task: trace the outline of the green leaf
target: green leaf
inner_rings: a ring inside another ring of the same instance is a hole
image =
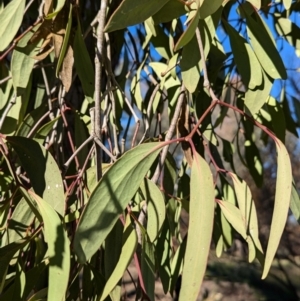
[[[64,215],[65,198],[64,197],[64,188],[60,171],[53,157],[45,148],[35,141],[30,139],[18,136],[7,136],[6,140],[11,144],[18,155],[22,165],[31,181],[31,184],[35,192],[47,202],[62,216]]]
[[[10,43],[13,39],[17,32],[18,31],[23,19],[23,14],[25,7],[25,0],[13,0],[7,5],[5,7],[2,11],[0,15],[0,41],[1,39],[0,47],[0,51],[3,51]]]
[[[247,42],[230,24],[225,21],[222,23],[225,27],[228,33],[230,40],[230,42],[234,56],[234,60],[237,65],[238,70],[242,77],[243,84],[248,87],[252,89],[262,84],[262,76],[261,67],[258,60],[251,47]]]
[[[69,43],[69,39],[70,33],[72,26],[72,17],[73,19],[72,13],[73,7],[71,3],[70,5],[68,19],[66,27],[65,35],[64,36],[62,45],[60,51],[56,68],[56,77],[59,77],[59,73],[62,65],[65,58],[65,56]]]
[[[56,6],[54,10],[54,12],[48,14],[45,18],[46,19],[52,19],[60,12],[63,7],[65,3],[65,0],[57,0],[56,2]]]
[[[283,0],[283,4],[286,10],[289,10],[291,6],[292,2],[292,0]]]
[[[130,263],[137,246],[137,236],[136,232],[131,223],[129,214],[127,215],[126,222],[124,229],[123,236],[123,244],[119,260],[115,268],[106,283],[101,296],[100,301],[103,301],[109,294],[117,284],[122,277],[125,271]]]
[[[94,94],[94,86],[95,81],[94,76],[94,69],[88,52],[82,36],[82,31],[78,21],[78,27],[75,35],[74,42],[74,64],[79,78],[81,82],[84,93],[88,98],[93,98]]]
[[[78,257],[78,261],[82,263],[86,262],[97,250],[113,227],[119,217],[138,189],[145,175],[153,163],[159,152],[160,143],[147,143],[139,146],[129,151],[112,165],[109,170],[105,173],[92,193],[90,198],[82,214],[74,239],[74,250]]]
[[[294,179],[292,185],[291,199],[290,204],[290,208],[296,220],[300,223],[300,199],[297,190],[295,186]]]
[[[192,19],[189,23],[187,28],[183,33],[176,44],[174,48],[175,53],[178,50],[189,43],[195,35],[195,32],[198,25],[199,19],[199,13],[198,9],[197,11],[192,10],[189,14],[189,18],[193,18]],[[197,50],[195,51],[198,51],[198,48],[196,48]]]
[[[57,117],[45,124],[38,130],[34,136],[34,140],[38,142],[39,144],[43,144],[46,138],[52,129],[54,125],[61,117],[62,116],[59,116]]]
[[[49,270],[48,301],[61,301],[65,300],[65,296],[68,284],[70,268],[70,242],[60,218],[53,208],[36,194],[30,191],[28,193],[22,189],[21,190],[25,198],[31,198],[35,200],[43,220],[44,226],[44,234],[45,240],[48,246]]]
[[[150,300],[151,301],[155,301],[155,296],[154,292],[155,288],[155,263],[154,250],[154,246],[152,243],[148,242],[146,237],[145,235],[143,241],[142,245],[141,266],[142,275],[147,295]]]
[[[104,29],[105,32],[109,32],[125,28],[129,26],[144,22],[147,19],[153,15],[161,9],[169,0],[154,0],[150,1],[146,0],[123,0],[119,6],[114,12],[107,23]]]
[[[209,16],[210,16],[214,13],[222,6],[223,0],[204,0],[204,1],[200,7],[199,14],[200,19],[204,19]]]
[[[162,193],[156,185],[150,180],[146,178],[142,183],[140,187],[146,200],[148,204],[147,211],[147,233],[151,242],[155,240],[162,226],[165,219],[166,214],[164,198]]]
[[[24,247],[34,236],[32,236],[25,239],[18,240],[1,248],[0,249],[0,284],[3,281],[6,274],[7,269],[10,262],[16,252]]]
[[[165,23],[178,18],[183,15],[187,12],[183,3],[179,1],[174,1],[170,0],[157,12],[152,16],[154,23],[157,25],[161,23]]]
[[[254,11],[250,4],[246,2],[241,6],[243,7],[247,23],[247,31],[249,36],[250,42],[259,61],[261,65],[269,76],[275,79],[280,78],[285,80],[287,76],[285,67],[272,39],[264,26],[264,22],[256,11]],[[254,20],[249,11],[251,9],[257,21]]]
[[[24,89],[27,87],[32,71],[35,61],[33,57],[34,55],[38,54],[42,40],[27,44],[28,42],[35,32],[41,26],[38,24],[21,39],[18,43],[12,54],[11,69],[13,84],[14,88],[18,91],[18,87]],[[23,92],[22,89],[20,94]]]
[[[212,235],[214,215],[215,199],[214,185],[211,171],[206,161],[197,153],[194,156],[193,164],[191,169],[190,198],[189,225],[187,243],[184,259],[184,263],[182,275],[182,283],[179,297],[179,301],[196,300],[198,295],[201,284],[205,273]]]
[[[266,253],[265,262],[263,270],[262,279],[266,278],[272,263],[281,238],[287,219],[292,190],[292,174],[290,158],[288,153],[283,143],[278,139],[274,137],[274,139],[276,146],[278,158],[277,160],[278,164],[276,182],[276,188],[274,208],[271,225],[269,239],[267,248]]]
[[[261,84],[261,85],[253,89],[248,89],[246,93],[245,94],[245,105],[250,112],[253,116],[259,111],[266,102],[267,101],[272,87],[272,83],[269,78],[263,70],[262,70],[263,80]]]
[[[219,200],[218,203],[225,217],[235,230],[245,239],[247,238],[247,234],[246,229],[245,222],[242,215],[241,211],[235,206],[231,203],[227,201],[225,201]]]
[[[253,5],[257,10],[260,10],[261,6],[261,0],[246,0]]]
[[[250,235],[252,239],[246,239],[249,244],[249,250],[250,250],[252,240],[256,248],[263,252],[261,244],[259,239],[258,222],[256,209],[255,204],[252,197],[250,189],[245,181],[241,180],[234,174],[230,173],[231,179],[232,177],[239,208],[242,214],[246,229],[248,235]],[[251,262],[255,257],[255,248],[251,248],[251,251],[254,256],[250,256],[251,253],[249,252],[249,262]]]

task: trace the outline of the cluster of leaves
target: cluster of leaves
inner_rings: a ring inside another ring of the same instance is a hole
[[[155,281],[158,275],[166,292],[173,294],[178,277],[183,274],[179,300],[196,300],[205,272],[212,241],[219,256],[230,247],[235,231],[248,243],[250,262],[257,258],[262,265],[263,279],[267,276],[283,233],[290,205],[296,219],[300,216],[299,196],[293,184],[290,160],[284,142],[286,130],[298,135],[285,97],[277,101],[269,95],[275,79],[286,79],[286,70],[264,17],[272,3],[268,1],[176,0],[145,0],[101,1],[101,6],[90,1],[46,0],[42,2],[20,0],[0,1],[1,46],[0,78],[0,152],[0,232],[0,300],[119,300],[121,296],[121,280],[133,259],[138,274],[137,297],[147,300],[154,300]],[[265,144],[271,138],[277,150],[277,174],[274,209],[267,249],[263,250],[260,241],[256,209],[249,187],[237,174],[236,165],[243,164],[259,187],[263,184],[263,165],[255,139],[256,134]],[[298,4],[285,0],[276,27],[291,45],[297,47],[296,35],[299,30],[287,17]],[[230,129],[234,134],[230,141],[217,130],[226,123],[228,112],[234,112],[236,117]],[[234,61],[230,62],[217,33],[220,29],[229,37]],[[181,230],[180,217],[183,210],[190,214],[187,232]],[[232,9],[237,9],[241,29],[232,24],[229,17]]]

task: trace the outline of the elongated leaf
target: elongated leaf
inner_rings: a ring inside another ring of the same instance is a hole
[[[82,32],[79,24],[75,35],[74,42],[74,64],[79,78],[81,82],[84,93],[88,98],[93,98],[94,92],[94,69],[88,52],[82,36]]]
[[[142,245],[141,266],[142,275],[145,287],[146,292],[150,300],[151,301],[155,301],[155,296],[154,292],[155,286],[155,264],[154,249],[154,245],[145,239],[147,238],[145,236]]]
[[[32,192],[28,193],[23,189],[21,189],[22,193],[25,198],[31,198],[35,200],[44,223],[44,234],[45,240],[48,246],[49,270],[48,301],[60,301],[65,300],[65,296],[67,288],[70,269],[70,242],[60,218],[53,208],[36,194]]]
[[[174,48],[175,53],[178,50],[189,43],[195,35],[195,32],[198,25],[199,19],[199,12],[197,11],[191,11],[189,16],[192,16],[192,19],[189,24],[187,28],[183,33],[176,44]],[[198,51],[198,50],[199,49],[195,50]]]
[[[291,197],[290,208],[296,220],[300,223],[300,199],[296,188],[295,185],[294,181],[293,181]]]
[[[25,0],[13,0],[3,9],[0,15],[0,38],[1,42],[0,45],[0,51],[3,51],[10,43],[13,39],[17,32],[22,22],[23,18],[23,14],[25,7]]]
[[[262,107],[266,102],[267,101],[272,87],[272,83],[269,78],[263,70],[262,69],[263,80],[260,86],[256,87],[253,89],[248,89],[246,93],[245,94],[245,105],[251,113],[253,115],[255,115]]]
[[[257,9],[259,10],[261,7],[261,0],[246,0],[249,2]]]
[[[184,263],[182,275],[182,283],[179,297],[179,301],[196,300],[198,295],[201,284],[205,273],[212,235],[214,215],[215,199],[214,186],[211,171],[207,163],[200,155],[195,154],[193,164],[191,169],[190,198],[189,225],[187,243],[184,259]]]
[[[14,50],[12,56],[11,69],[12,75],[13,85],[15,89],[21,88],[25,89],[27,87],[32,71],[35,61],[33,57],[37,54],[39,50],[39,46],[41,45],[42,41],[36,41],[27,45],[27,43],[36,31],[41,26],[38,24],[19,41],[16,48]]]
[[[250,4],[245,2],[243,5],[246,9],[244,10],[247,23],[247,30],[250,40],[252,46],[257,57],[265,71],[269,76],[275,79],[279,78],[286,79],[287,76],[285,67],[279,54],[270,36],[267,31],[263,25],[263,21],[257,12],[252,12],[259,21],[259,23],[254,20],[248,11]]]
[[[211,15],[215,12],[222,6],[223,0],[204,0],[201,6],[200,7],[199,16],[201,19],[205,19],[207,17]]]
[[[105,27],[103,31],[109,32],[125,28],[129,26],[134,25],[140,23],[144,21],[153,15],[161,9],[169,0],[154,0],[150,1],[146,0],[123,0],[119,7],[117,9],[112,15]]]
[[[153,182],[148,179],[145,179],[141,186],[141,189],[148,203],[147,211],[148,215],[147,220],[147,233],[152,243],[155,240],[162,226],[165,219],[166,214],[164,198],[161,192],[157,186]]]
[[[176,18],[178,18],[186,13],[185,7],[183,3],[179,1],[168,1],[159,11],[152,16],[153,20],[155,24],[165,23],[170,21]]]
[[[291,6],[292,2],[292,0],[283,0],[283,3],[286,10],[289,10]]]
[[[53,12],[49,13],[45,18],[46,19],[51,19],[55,17],[60,11],[63,7],[65,3],[65,0],[57,0],[56,2],[56,6]]]
[[[262,247],[259,239],[258,222],[255,204],[252,197],[250,189],[245,181],[241,180],[234,174],[230,172],[230,176],[232,177],[236,195],[237,197],[238,204],[244,220],[246,229],[248,235],[250,235],[252,239],[251,241],[248,237],[247,241],[249,245],[249,251],[250,247],[254,256],[250,256],[251,253],[249,252],[249,263],[255,258],[255,248],[252,248],[251,246],[252,240],[255,245],[262,253]]]
[[[82,214],[74,239],[74,250],[78,257],[79,262],[84,263],[95,253],[106,237],[127,205],[138,189],[145,175],[153,163],[159,152],[159,143],[147,143],[139,146],[129,151],[122,157],[114,163],[110,169],[105,173],[93,192]]]
[[[253,88],[262,84],[262,76],[261,67],[258,60],[251,47],[243,37],[228,23],[223,20],[223,23],[228,33],[233,53],[234,53],[234,59],[237,65],[238,70],[242,77],[242,80],[246,87]]]
[[[130,263],[133,255],[136,249],[137,243],[137,235],[135,230],[132,226],[129,215],[126,217],[126,222],[123,235],[123,244],[119,260],[115,268],[106,283],[102,293],[100,301],[104,300],[117,284],[122,277],[126,269]]]
[[[263,270],[262,279],[266,278],[272,263],[282,235],[287,219],[288,215],[288,211],[290,202],[292,189],[292,175],[291,164],[290,160],[289,155],[283,143],[279,139],[275,138],[275,142],[278,156],[277,163],[278,163],[276,185],[276,189],[274,209],[272,219],[269,239],[266,254],[265,262]]]
[[[241,236],[245,239],[247,238],[247,234],[246,229],[245,222],[242,215],[241,211],[235,206],[229,202],[227,201],[223,201],[219,200],[218,203],[220,206],[221,210],[225,217],[232,226],[237,232],[241,234]]]
[[[16,252],[24,247],[33,237],[33,236],[29,237],[25,238],[27,239],[23,239],[16,241],[1,248],[0,249],[0,282],[4,281],[4,279],[3,279],[5,275],[10,261],[13,257]]]
[[[52,129],[54,125],[61,117],[62,116],[59,116],[57,117],[45,124],[38,130],[34,136],[35,141],[40,142],[38,143],[43,144],[47,136],[50,132]]]
[[[66,53],[69,43],[69,39],[70,33],[72,26],[72,9],[73,7],[71,3],[70,5],[68,19],[65,34],[63,40],[62,46],[60,50],[60,51],[56,68],[56,77],[59,77],[59,73],[62,65],[65,58]]]
[[[18,155],[22,165],[29,177],[34,191],[54,208],[60,215],[64,216],[64,189],[60,171],[53,157],[45,148],[35,141],[30,139],[18,136],[8,137],[7,135],[7,141],[11,144]]]

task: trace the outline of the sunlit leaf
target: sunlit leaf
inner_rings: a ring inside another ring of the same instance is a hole
[[[139,146],[129,151],[112,165],[110,169],[105,173],[93,192],[82,214],[74,239],[74,249],[78,257],[79,262],[85,263],[96,251],[102,243],[116,222],[118,218],[138,189],[146,173],[149,169],[160,151],[159,147],[159,143],[147,143]]]
[[[300,200],[299,195],[295,186],[295,184],[293,180],[292,186],[291,199],[290,204],[290,208],[296,220],[300,223]]]
[[[234,59],[237,65],[238,70],[242,77],[242,80],[246,87],[248,87],[252,89],[262,84],[262,76],[261,67],[258,60],[251,47],[243,37],[227,22],[223,21],[223,25],[224,24],[229,36],[232,49],[234,55]]]
[[[265,263],[263,270],[262,279],[266,278],[272,263],[282,235],[287,219],[288,215],[288,211],[290,202],[292,189],[292,175],[290,158],[288,153],[283,143],[278,139],[274,138],[276,146],[278,159],[277,157],[278,168],[277,166],[276,188],[274,208],[273,213],[269,239],[267,248],[266,252]]]
[[[175,52],[179,50],[181,48],[186,45],[191,41],[195,34],[196,29],[198,25],[199,19],[199,12],[197,11],[191,11],[189,16],[192,16],[192,18],[187,28],[183,33],[176,44],[174,48],[174,50]]]
[[[22,22],[23,18],[23,14],[25,7],[25,0],[14,0],[9,2],[1,12],[0,17],[0,41],[1,39],[0,47],[0,51],[3,51],[10,43],[13,39],[17,32]]]
[[[227,201],[223,201],[219,200],[218,203],[219,204],[222,211],[222,212],[228,221],[237,232],[245,239],[247,238],[247,234],[246,229],[245,222],[241,212],[238,208],[229,202]]]
[[[252,46],[257,57],[265,71],[269,76],[275,79],[279,78],[286,79],[287,75],[285,67],[279,54],[276,48],[273,43],[272,39],[263,25],[263,21],[257,12],[252,12],[259,21],[259,22],[255,21],[248,11],[247,5],[251,5],[247,2],[242,5],[247,8],[244,10],[247,23],[247,30],[250,40]]]
[[[56,6],[53,12],[49,13],[45,18],[46,19],[52,19],[60,12],[63,7],[65,3],[65,0],[57,0],[56,2]]]
[[[207,163],[201,156],[196,153],[194,156],[194,160],[191,171],[190,194],[190,210],[188,235],[182,275],[182,283],[179,297],[179,301],[196,300],[199,292],[206,268],[212,235],[215,200],[214,186],[211,171]]]

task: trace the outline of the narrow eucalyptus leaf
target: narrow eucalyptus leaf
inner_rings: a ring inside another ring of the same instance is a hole
[[[190,210],[188,235],[182,275],[182,283],[179,297],[179,301],[196,300],[201,286],[206,269],[207,262],[212,236],[214,214],[215,202],[215,196],[213,179],[210,168],[205,160],[197,153],[194,157],[191,173],[190,192]]]
[[[79,262],[84,263],[95,253],[104,240],[131,199],[137,191],[144,177],[159,153],[159,143],[147,143],[139,146],[129,151],[112,165],[108,171],[103,176],[93,191],[80,219],[79,224],[74,239],[74,250],[78,257]]]
[[[269,238],[266,253],[265,262],[263,270],[262,279],[266,278],[272,263],[281,238],[287,220],[292,190],[292,174],[290,158],[285,146],[279,139],[275,138],[274,137],[276,146],[278,158],[277,159],[278,166],[277,169],[276,188],[274,208],[271,225]]]

